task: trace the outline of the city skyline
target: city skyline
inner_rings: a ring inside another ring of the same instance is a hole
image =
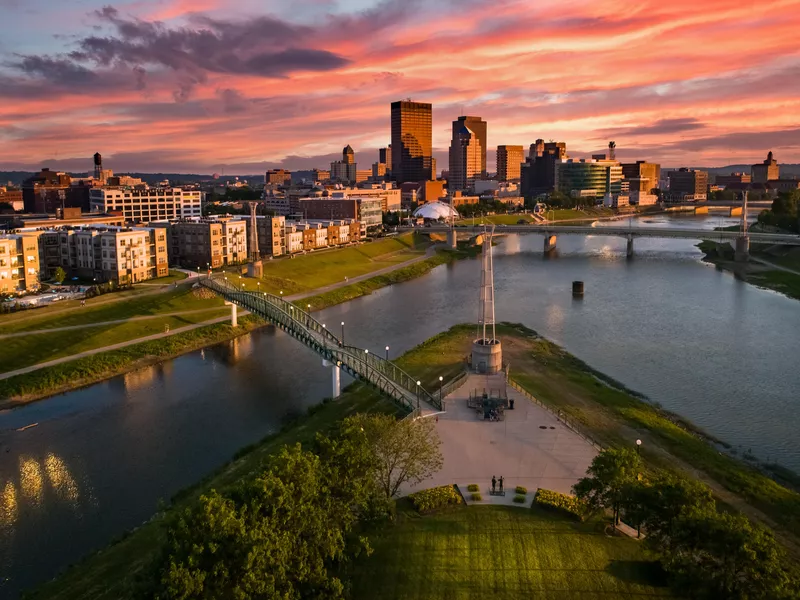
[[[648,160],[670,167],[757,163],[772,149],[780,163],[800,163],[800,57],[794,37],[800,18],[800,2],[777,2],[767,6],[730,6],[730,1],[698,5],[643,2],[634,8],[621,3],[530,3],[478,1],[437,5],[359,1],[345,3],[302,1],[288,7],[244,1],[233,13],[216,0],[145,0],[112,6],[89,0],[78,9],[46,0],[1,0],[7,32],[0,46],[0,170],[50,168],[79,171],[91,169],[91,155],[99,150],[117,172],[135,171],[252,174],[271,168],[325,168],[347,143],[354,147],[357,162],[370,166],[390,140],[390,103],[407,98],[433,105],[433,157],[445,169],[452,121],[463,115],[477,115],[489,123],[487,170],[494,171],[494,149],[499,145],[530,145],[536,138],[568,142],[571,156],[590,156],[615,139],[621,161]]]

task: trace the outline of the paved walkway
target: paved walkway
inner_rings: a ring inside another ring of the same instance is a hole
[[[787,267],[782,266],[760,257],[755,257],[757,256],[750,255],[750,260],[770,267],[771,268],[777,270],[794,274],[800,276],[800,271]]]
[[[26,331],[9,334],[0,335],[0,339],[19,337],[30,335],[60,332],[68,331],[86,328],[125,323],[158,318],[179,316],[198,313],[223,310],[226,307],[214,307],[212,308],[196,309],[176,312],[132,317],[124,319],[106,321],[89,323],[55,328]]]
[[[426,250],[425,254],[401,263],[387,267],[359,276],[313,290],[286,296],[286,300],[291,302],[313,296],[325,293],[337,289],[364,281],[374,277],[389,273],[398,269],[406,267],[423,261],[435,255],[437,245],[433,245]]]
[[[467,399],[471,390],[497,389],[504,384],[504,376],[489,377],[470,374],[465,384],[446,398],[446,412],[438,415],[436,428],[442,441],[443,468],[431,478],[400,492],[404,495],[415,490],[456,483],[465,493],[469,484],[478,484],[485,503],[504,503],[513,505],[513,490],[518,485],[527,487],[529,500],[538,487],[570,494],[572,485],[585,475],[586,470],[597,452],[589,443],[564,425],[550,412],[534,403],[510,386],[506,389],[508,397],[515,400],[515,409],[505,411],[505,419],[500,422],[491,422],[478,418],[474,410],[467,408]],[[492,476],[504,477],[506,497],[489,497]]]

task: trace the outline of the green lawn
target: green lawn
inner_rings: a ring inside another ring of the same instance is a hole
[[[131,318],[137,316],[152,315],[223,306],[223,301],[219,298],[207,299],[199,298],[188,288],[184,286],[167,292],[135,297],[105,304],[93,305],[88,301],[85,307],[78,306],[73,310],[55,314],[45,313],[39,315],[38,311],[28,311],[14,315],[7,315],[0,319],[0,325],[3,334],[80,325]],[[28,318],[5,321],[8,316],[24,315]]]
[[[430,243],[428,239],[415,234],[406,234],[401,236],[382,239],[347,248],[320,251],[298,256],[270,261],[264,261],[264,273],[260,288],[268,292],[277,293],[282,290],[286,294],[310,291],[317,288],[344,281],[345,277],[352,278],[402,263],[422,254]],[[257,289],[256,281],[244,277],[241,281],[249,289]],[[234,280],[238,282],[238,278],[234,276]]]
[[[747,276],[747,281],[757,286],[763,287],[777,291],[784,294],[789,297],[800,300],[800,275],[783,271],[775,270],[749,274]]]
[[[528,223],[536,221],[529,214],[500,214],[498,215],[491,215],[473,218],[469,217],[463,219],[457,222],[457,224],[471,225],[474,224],[488,223],[510,225],[514,225],[518,223],[518,221],[522,220]]]
[[[656,566],[638,541],[605,535],[596,523],[580,524],[536,509],[493,506],[475,506],[459,508],[439,515],[417,517],[400,513],[398,523],[373,543],[375,551],[371,557],[355,564],[353,571],[353,596],[355,600],[376,598],[412,600],[535,599],[571,600],[628,599],[647,597],[671,597]]]

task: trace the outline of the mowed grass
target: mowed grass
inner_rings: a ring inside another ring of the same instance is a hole
[[[78,330],[49,333],[39,333],[18,337],[0,339],[0,372],[3,373],[36,364],[81,353],[87,351],[165,332],[167,327],[172,330],[225,315],[225,307],[219,306],[180,316],[159,317],[123,323],[85,328]]]
[[[459,508],[443,514],[416,517],[400,514],[397,525],[388,528],[382,536],[373,540],[374,554],[365,560],[355,563],[353,571],[353,599],[358,600],[376,598],[387,600],[472,600],[477,598],[578,600],[623,599],[649,597],[671,597],[657,566],[646,553],[641,543],[634,540],[607,536],[593,523],[575,523],[537,509],[496,506],[472,506]]]
[[[462,219],[456,223],[468,225],[486,223],[509,225],[515,225],[521,220],[527,223],[535,222],[535,219],[531,216],[527,214],[501,214],[497,215],[489,215],[475,218],[469,217]]]
[[[7,315],[0,319],[0,334],[7,334],[88,324],[125,319],[138,316],[144,316],[224,306],[223,300],[218,297],[207,299],[197,297],[190,288],[183,286],[170,291],[125,299],[115,302],[93,305],[88,301],[86,307],[75,306],[72,310],[59,312],[55,314],[44,313],[39,316],[38,311],[27,311],[18,315],[24,314],[29,318],[6,321],[6,317],[15,315]],[[112,296],[112,293],[102,297]]]
[[[800,275],[783,271],[775,270],[749,274],[747,276],[747,281],[757,286],[774,290],[784,294],[789,297],[800,300]]]
[[[313,252],[303,255],[271,261],[264,261],[264,273],[260,287],[265,292],[290,294],[306,292],[352,278],[370,273],[405,262],[423,254],[430,242],[422,236],[415,234],[406,234],[398,237],[381,239],[351,247]],[[260,289],[254,280],[244,277],[241,281],[250,290]],[[239,279],[234,276],[237,283]]]

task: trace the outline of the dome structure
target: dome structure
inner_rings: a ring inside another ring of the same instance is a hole
[[[452,218],[458,219],[460,217],[458,212],[448,204],[438,201],[423,204],[413,212],[413,217],[421,217],[428,220],[437,220],[441,218],[447,219]]]

